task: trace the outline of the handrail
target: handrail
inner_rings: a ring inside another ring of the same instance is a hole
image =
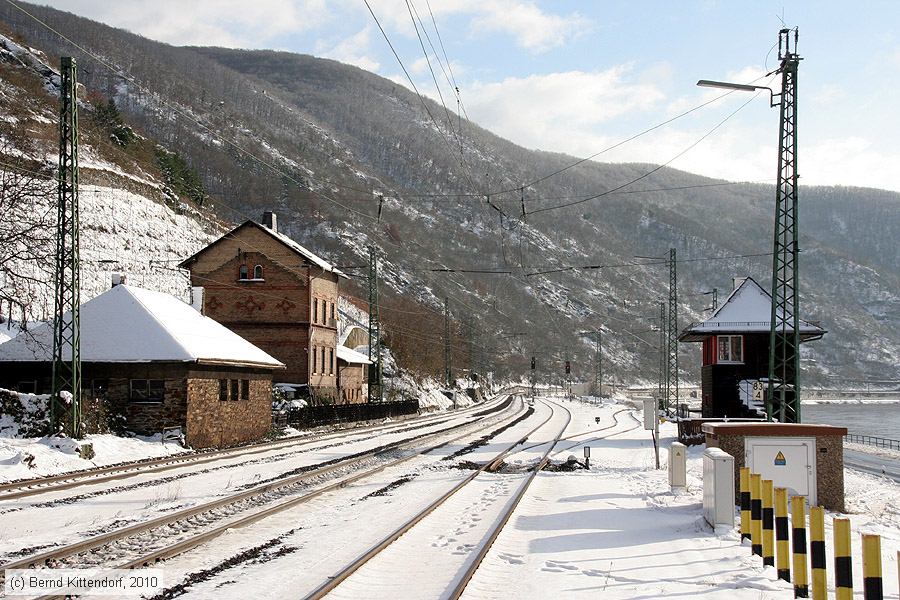
[[[855,434],[849,434],[844,436],[845,440],[852,443],[856,443],[889,449],[900,450],[900,440],[897,440],[875,436]]]

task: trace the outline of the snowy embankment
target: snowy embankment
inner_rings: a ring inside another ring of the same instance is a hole
[[[78,444],[72,439],[56,437],[43,437],[35,435],[46,429],[49,396],[19,393],[0,388],[0,482],[37,477],[186,452],[180,445],[171,443],[163,444],[160,435],[148,437],[122,437],[110,434],[87,435],[82,443],[91,443],[95,455],[89,460],[78,455]]]

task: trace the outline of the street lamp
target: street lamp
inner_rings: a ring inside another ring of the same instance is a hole
[[[740,84],[728,82],[724,82],[709,80],[699,80],[696,86],[730,90],[735,91],[745,91],[749,92],[765,90],[769,91],[770,95],[770,108],[779,105],[774,101],[776,95],[771,87],[745,84]]]
[[[798,202],[797,146],[797,108],[796,85],[800,57],[797,53],[798,29],[780,29],[778,42],[780,66],[774,73],[782,75],[781,93],[775,94],[769,87],[704,80],[697,81],[699,86],[751,92],[766,89],[770,91],[770,106],[780,106],[778,170],[774,235],[768,382],[768,392],[766,398],[766,412],[769,419],[776,417],[779,422],[801,422],[799,372],[799,290],[798,261],[799,253],[797,212]]]

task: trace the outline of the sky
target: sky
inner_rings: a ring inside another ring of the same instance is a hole
[[[900,191],[900,116],[897,109],[900,92],[900,3],[893,0],[860,2],[756,0],[752,2],[705,0],[656,1],[408,0],[369,0],[374,18],[364,0],[193,0],[188,3],[178,0],[43,0],[52,6],[174,45],[206,45],[283,50],[336,59],[410,86],[404,67],[420,92],[439,100],[439,88],[450,110],[458,109],[451,79],[459,89],[460,106],[474,122],[524,147],[565,153],[579,157],[592,155],[722,95],[723,91],[697,87],[697,79],[709,79],[780,87],[780,78],[765,75],[778,67],[776,36],[783,25],[799,28],[799,54],[803,57],[797,78],[798,166],[802,184],[864,186]],[[774,183],[777,169],[778,110],[769,106],[768,94],[735,92],[596,157],[596,161],[660,163],[699,174],[731,180]],[[413,20],[417,15],[428,36],[421,46]],[[400,58],[395,58],[378,22]],[[437,73],[437,87],[428,65]]]

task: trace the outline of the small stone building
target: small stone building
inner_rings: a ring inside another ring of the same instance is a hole
[[[734,289],[722,305],[718,307],[709,319],[686,328],[679,337],[679,342],[702,342],[701,386],[702,400],[702,418],[732,418],[755,417],[764,411],[762,401],[753,401],[753,383],[768,379],[771,312],[771,296],[751,277],[741,277],[734,280]],[[800,340],[805,342],[819,339],[827,332],[816,324],[800,320]]]
[[[262,224],[249,220],[224,235],[178,265],[189,270],[195,293],[194,303],[203,313],[259,347],[283,363],[287,368],[275,374],[275,382],[308,386],[314,399],[322,401],[337,401],[339,397],[337,356],[339,279],[347,277],[341,271],[279,231],[275,214],[266,212]]]
[[[371,363],[367,356],[340,344],[337,348],[338,368],[338,383],[340,391],[340,404],[366,403],[368,399],[368,367]]]
[[[708,447],[718,447],[735,458],[735,485],[736,501],[739,502],[740,483],[739,479],[740,467],[748,466],[748,440],[767,438],[771,440],[786,440],[804,438],[812,440],[810,451],[814,456],[806,456],[807,465],[800,465],[800,473],[815,473],[815,487],[816,504],[835,511],[843,512],[845,508],[844,483],[843,438],[847,433],[847,428],[822,425],[775,423],[744,423],[710,422],[702,425]],[[782,460],[775,459],[773,468],[770,463],[766,469],[777,487],[787,487],[788,478],[778,481],[779,475],[778,471],[787,467],[780,453]]]
[[[149,436],[167,427],[182,427],[187,443],[196,448],[233,445],[261,438],[271,427],[272,373],[283,369],[283,364],[226,328],[170,295],[119,284],[81,306],[82,412],[87,417],[100,413],[124,419],[124,429]],[[51,393],[53,328],[43,325],[0,345],[0,387],[31,393]]]

